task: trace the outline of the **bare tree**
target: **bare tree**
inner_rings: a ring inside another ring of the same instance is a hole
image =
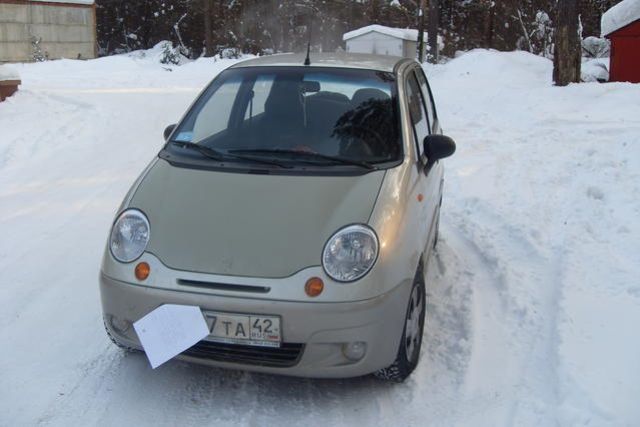
[[[522,29],[523,35],[523,39],[526,43],[529,52],[532,53],[534,52],[533,47],[531,42],[531,38],[527,29],[524,23],[521,11],[520,8],[516,9],[517,13],[517,18],[520,25]]]
[[[556,5],[557,11],[555,38],[554,65],[553,76],[554,83],[558,86],[565,86],[571,83],[580,81],[581,61],[581,43],[579,33],[579,18],[577,0],[559,0]]]

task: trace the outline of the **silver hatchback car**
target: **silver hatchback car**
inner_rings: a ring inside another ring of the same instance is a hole
[[[165,303],[200,307],[211,334],[179,355],[180,359],[222,367],[308,377],[350,377],[373,373],[383,378],[402,382],[418,366],[426,308],[424,270],[437,238],[443,183],[443,166],[440,160],[454,153],[456,144],[441,133],[433,96],[423,69],[413,60],[384,56],[348,54],[311,54],[311,65],[304,65],[304,55],[282,54],[241,62],[220,73],[195,101],[178,125],[169,126],[165,132],[166,144],[133,185],[119,209],[111,231],[101,268],[100,287],[105,325],[110,338],[122,348],[143,349],[132,324]]]

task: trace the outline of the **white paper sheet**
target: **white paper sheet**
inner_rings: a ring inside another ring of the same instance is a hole
[[[159,366],[189,348],[208,335],[209,331],[207,324],[199,307],[182,305],[164,304],[137,321],[133,325],[153,369]]]

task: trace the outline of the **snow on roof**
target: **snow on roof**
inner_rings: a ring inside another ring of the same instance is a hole
[[[413,41],[418,41],[418,30],[414,29],[409,29],[395,28],[378,25],[370,25],[346,33],[342,36],[344,41],[366,34],[370,32],[376,32],[388,35],[394,37],[406,40]]]
[[[20,80],[20,76],[16,70],[6,65],[0,65],[0,81],[5,80]]]
[[[623,0],[603,14],[601,22],[601,35],[606,36],[640,19],[640,0]]]

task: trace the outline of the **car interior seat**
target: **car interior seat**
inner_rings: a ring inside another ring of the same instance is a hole
[[[314,135],[312,142],[314,151],[329,155],[337,155],[339,148],[332,136],[333,130],[338,120],[343,114],[351,109],[350,99],[346,95],[334,92],[325,91],[321,91],[306,97],[305,101],[306,105],[306,126],[309,131],[309,135]]]
[[[261,138],[279,137],[283,140],[301,138],[303,137],[303,126],[304,116],[303,101],[300,82],[286,80],[286,81],[275,82],[264,104],[264,114],[262,118],[261,123],[257,130]]]
[[[373,88],[364,88],[356,91],[352,96],[351,103],[354,108],[371,99],[382,100],[386,100],[390,99],[390,96],[382,90]]]

